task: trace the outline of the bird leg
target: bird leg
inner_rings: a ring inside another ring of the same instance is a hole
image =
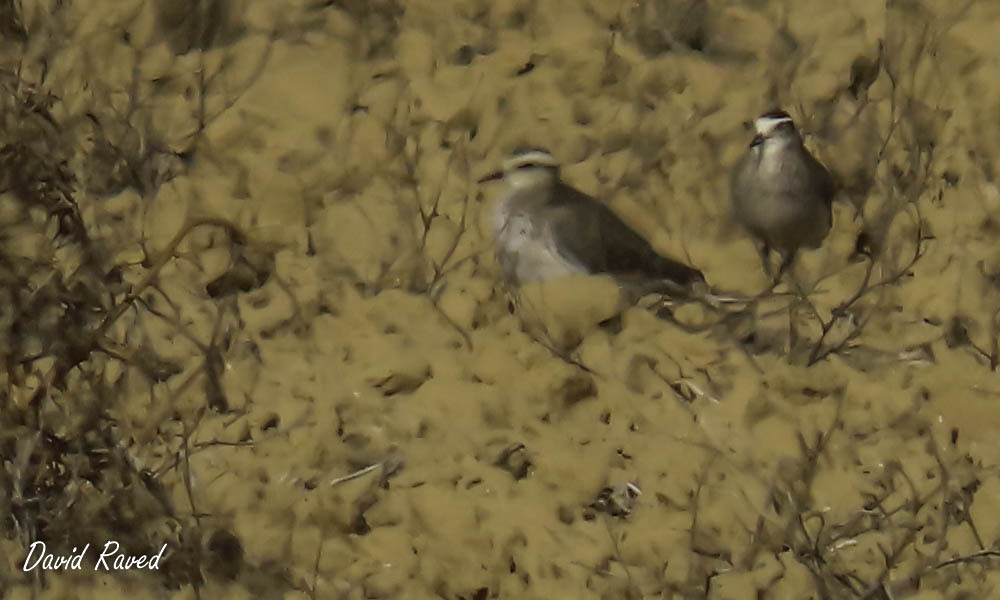
[[[775,282],[779,281],[783,276],[791,267],[794,261],[795,257],[795,252],[789,252],[787,255],[783,256],[777,272],[775,276]]]
[[[794,272],[790,272],[796,256],[794,250],[785,254],[779,252],[781,261],[776,272],[771,271],[770,248],[766,242],[758,247],[765,273],[771,281],[770,285],[757,296],[762,298],[773,293],[776,287],[780,284],[786,273],[790,274],[790,284],[794,292],[799,298],[788,305],[788,334],[786,352],[791,353],[799,344],[799,332],[795,321],[797,305],[806,297],[801,286],[794,276]]]
[[[800,336],[798,318],[800,308],[809,301],[807,292],[792,269],[795,253],[791,252],[783,258],[777,277],[776,282],[782,278],[783,274],[787,271],[793,299],[788,308],[788,321],[789,333],[786,351],[791,356],[797,351],[804,339]]]
[[[755,245],[760,257],[763,269],[767,278],[770,280],[774,280],[770,260],[770,248],[766,241]]]
[[[781,256],[781,261],[776,272],[772,271],[769,252],[770,248],[765,245],[761,250],[761,255],[765,273],[771,282],[768,288],[759,295],[762,296],[769,294],[775,289],[792,266],[795,258],[794,251],[784,256],[779,251],[779,256]]]
[[[784,257],[777,272],[773,271],[770,258],[771,248],[765,241],[757,247],[761,261],[763,270],[770,283],[767,287],[757,295],[757,300],[770,295],[780,282],[784,273],[788,268],[791,262],[788,257]]]

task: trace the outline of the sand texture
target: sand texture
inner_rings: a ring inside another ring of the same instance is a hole
[[[990,0],[797,0],[334,0],[25,0],[0,3],[0,378],[0,595],[11,598],[676,599],[1000,598],[1000,244],[1000,3]],[[750,120],[776,106],[791,112],[809,147],[834,173],[840,186],[830,235],[820,249],[802,252],[793,279],[746,311],[647,299],[629,305],[608,277],[574,277],[513,290],[503,284],[490,245],[488,211],[501,186],[476,183],[517,146],[546,146],[562,163],[565,180],[606,203],[661,250],[700,268],[715,291],[748,298],[768,285],[752,242],[730,219],[729,172],[751,139]],[[138,555],[168,546],[158,570],[93,571],[93,558],[107,539]],[[37,539],[57,553],[92,544],[82,570],[23,572],[28,545]]]

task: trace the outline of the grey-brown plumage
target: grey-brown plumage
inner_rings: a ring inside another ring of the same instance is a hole
[[[543,150],[523,150],[514,153],[504,164],[502,171],[486,177],[480,181],[502,178],[507,188],[497,200],[491,215],[497,258],[506,280],[516,285],[575,274],[609,274],[636,293],[688,294],[693,284],[705,281],[700,271],[658,253],[651,244],[602,203],[562,182],[559,177],[558,165],[550,154]]]
[[[804,146],[801,138],[788,114],[782,111],[773,111],[762,115],[755,120],[756,134],[748,149],[733,171],[731,181],[731,193],[735,219],[754,237],[761,243],[765,269],[770,269],[767,257],[768,249],[774,249],[782,255],[782,268],[788,267],[800,247],[819,247],[831,229],[832,217],[831,204],[836,189],[830,173]]]

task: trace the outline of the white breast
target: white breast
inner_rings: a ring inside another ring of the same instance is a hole
[[[506,194],[498,200],[491,219],[495,242],[497,259],[506,278],[520,284],[543,281],[585,272],[583,267],[563,257],[558,251],[549,228],[536,210],[534,215],[525,206],[515,206],[510,202],[511,194]]]

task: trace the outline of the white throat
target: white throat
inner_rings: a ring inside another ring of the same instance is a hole
[[[552,169],[544,168],[524,168],[520,169],[515,169],[506,173],[503,179],[508,194],[519,194],[531,192],[539,192],[549,190],[555,186],[556,180],[556,174]]]
[[[790,117],[775,117],[763,116],[756,119],[754,123],[755,132],[759,135],[766,137],[778,126],[784,123],[794,123]]]
[[[794,151],[793,147],[796,141],[793,136],[783,135],[770,137],[765,139],[757,148],[759,155],[758,169],[762,175],[774,175],[780,172],[783,164],[789,157],[788,153]]]

